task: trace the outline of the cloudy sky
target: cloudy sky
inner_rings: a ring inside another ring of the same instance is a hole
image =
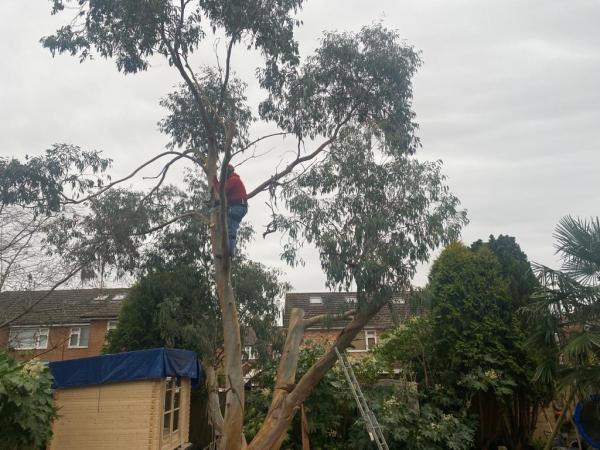
[[[600,140],[600,26],[600,2],[585,0],[496,0],[492,1],[470,0],[311,0],[299,15],[305,24],[297,33],[303,55],[311,54],[324,30],[357,30],[363,25],[378,21],[399,31],[406,41],[422,51],[424,65],[414,80],[415,110],[421,127],[422,159],[443,159],[450,187],[469,212],[470,223],[462,233],[465,243],[499,233],[514,235],[531,260],[554,265],[552,230],[562,215],[570,214],[586,217],[598,214],[600,154],[596,148]],[[53,57],[38,44],[39,38],[53,32],[67,17],[50,17],[50,3],[43,0],[1,0],[0,5],[0,155],[20,157],[41,152],[55,142],[67,142],[102,151],[114,160],[113,175],[123,175],[164,148],[166,139],[155,126],[164,113],[157,102],[180,80],[167,64],[157,58],[148,72],[133,76],[120,75],[111,61],[97,60],[83,64],[67,56]],[[267,264],[281,267],[296,290],[322,290],[325,282],[314,250],[305,251],[306,267],[288,270],[279,260],[280,241],[276,235],[264,240],[258,236],[250,250],[252,257]],[[271,158],[242,166],[239,171],[250,189],[267,176],[289,143],[277,143]],[[234,69],[243,77],[252,76],[257,56],[240,49],[234,52]],[[259,197],[252,202],[248,220],[260,233],[268,218]],[[211,44],[197,55],[195,64],[215,63]],[[249,87],[249,100],[257,102],[262,94],[252,82]],[[422,266],[414,281],[418,286],[425,283],[428,269]],[[171,181],[176,182],[181,172],[174,171]],[[267,130],[257,126],[256,133]]]

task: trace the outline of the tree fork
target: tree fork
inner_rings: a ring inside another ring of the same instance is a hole
[[[304,314],[303,310],[293,309],[288,329],[288,334],[276,378],[276,383],[273,401],[266,418],[257,434],[248,446],[248,450],[279,450],[286,432],[302,402],[309,396],[314,388],[328,371],[334,366],[337,360],[335,348],[342,352],[349,347],[356,336],[381,308],[385,302],[375,302],[358,311],[351,322],[342,330],[331,347],[304,375],[290,392],[283,388],[294,384],[300,344],[306,327],[314,323],[310,318],[300,321]]]

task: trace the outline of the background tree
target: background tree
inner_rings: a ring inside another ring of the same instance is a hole
[[[301,0],[269,0],[254,2],[196,0],[140,2],[131,0],[120,1],[52,0],[52,13],[70,12],[75,16],[53,35],[42,39],[42,43],[54,53],[68,53],[84,60],[94,55],[115,59],[118,69],[127,74],[148,69],[150,58],[163,56],[182,78],[190,104],[181,109],[186,120],[163,124],[173,139],[173,148],[155,156],[124,178],[95,189],[86,197],[78,199],[56,187],[48,199],[39,196],[43,186],[23,184],[30,202],[59,199],[62,204],[92,202],[116,184],[129,179],[154,162],[163,163],[156,186],[145,196],[130,196],[142,207],[129,209],[132,219],[142,218],[142,226],[128,226],[118,218],[112,217],[134,236],[145,235],[176,222],[198,216],[201,205],[196,204],[182,212],[158,215],[159,210],[145,204],[157,194],[171,166],[179,161],[187,161],[203,172],[207,185],[217,176],[223,186],[226,165],[233,158],[247,151],[260,141],[276,135],[287,135],[295,140],[296,156],[280,169],[265,174],[265,180],[249,192],[250,198],[268,189],[274,195],[278,186],[292,182],[306,162],[329,159],[328,149],[344,135],[357,134],[374,144],[361,150],[375,148],[384,157],[394,159],[413,154],[419,146],[411,103],[412,92],[411,79],[420,62],[416,51],[401,42],[398,34],[379,25],[364,28],[358,33],[326,33],[316,53],[301,60],[293,34],[294,28],[301,23],[294,14],[303,5]],[[244,389],[238,308],[232,285],[232,267],[227,246],[227,205],[223,189],[215,195],[221,206],[211,210],[211,254],[224,256],[212,260],[224,341],[224,367],[227,390],[222,448],[235,449],[243,446]],[[267,98],[258,107],[260,119],[278,126],[278,132],[250,138],[248,108],[243,95],[244,84],[237,81],[232,71],[233,47],[238,44],[256,48],[264,58],[264,64],[256,73]],[[409,261],[423,259],[433,245],[443,241],[458,228],[444,226],[450,216],[431,217],[433,225],[413,223],[416,244],[405,258]],[[226,38],[222,69],[205,67],[194,72],[193,52],[212,35]],[[289,422],[289,416],[271,415],[249,448],[276,448]],[[285,408],[291,411],[308,395],[332,363],[329,352],[307,374],[296,393],[292,391]],[[80,249],[81,263],[92,270],[102,269],[113,262],[105,240],[97,240],[89,249]],[[382,303],[377,301],[357,313],[351,329],[337,345],[343,350],[361,325]],[[286,355],[297,354],[298,338],[287,341],[292,350],[283,352],[282,371],[293,367]],[[406,270],[396,267],[392,273],[411,274],[410,263]],[[66,181],[52,176],[50,181],[61,187]],[[378,274],[370,282],[372,286],[386,277]],[[369,280],[368,269],[364,273],[361,282]],[[287,372],[280,377],[294,375]]]
[[[494,445],[505,445],[511,448],[527,448],[535,424],[539,405],[548,397],[548,391],[532,381],[539,355],[528,347],[524,324],[519,315],[519,307],[526,299],[527,291],[535,286],[530,265],[514,239],[508,236],[493,237],[487,242],[477,241],[469,248],[459,243],[450,244],[432,265],[426,295],[432,305],[429,313],[405,323],[395,330],[381,346],[380,355],[394,367],[399,367],[404,375],[418,383],[424,404],[431,402],[432,406],[459,417],[474,413],[478,421],[476,440],[477,448],[489,448]]]
[[[27,157],[24,162],[13,158],[0,157],[0,291],[27,289],[32,290],[42,288],[50,290],[40,295],[15,315],[7,316],[0,311],[0,328],[25,314],[47,296],[48,292],[70,281],[82,268],[82,261],[62,259],[48,251],[47,241],[49,230],[56,224],[59,214],[70,215],[75,211],[66,211],[63,202],[67,195],[75,197],[96,186],[102,186],[109,178],[103,175],[112,162],[94,151],[83,151],[78,147],[66,144],[56,144],[39,156]]]
[[[525,378],[513,390],[511,403],[505,405],[506,427],[502,432],[506,441],[522,447],[527,445],[534,429],[538,412],[541,405],[549,401],[552,397],[552,386],[548,383],[544,383],[534,380],[536,367],[543,359],[543,352],[536,346],[530,344],[529,339],[540,325],[528,323],[522,311],[531,304],[531,295],[540,287],[531,265],[526,255],[521,249],[514,237],[500,234],[497,238],[491,235],[486,243],[480,240],[471,245],[471,249],[476,251],[481,248],[487,248],[493,253],[500,264],[500,272],[503,278],[507,281],[510,301],[508,305],[514,327],[520,330],[525,339],[518,339],[519,351],[514,354],[520,364],[526,372]]]
[[[541,285],[534,295],[535,302],[526,309],[532,322],[542,326],[538,327],[534,342],[543,349],[545,358],[539,366],[536,374],[538,379],[554,383],[566,399],[562,413],[545,447],[550,448],[553,440],[574,400],[578,397],[582,398],[599,390],[600,386],[600,229],[600,221],[597,217],[588,220],[565,216],[556,227],[554,237],[556,241],[555,248],[562,261],[561,270],[554,270],[542,265],[535,265],[535,270]]]

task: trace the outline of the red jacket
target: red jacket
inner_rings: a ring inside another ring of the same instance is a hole
[[[225,183],[225,193],[227,200],[228,204],[235,204],[246,203],[248,198],[245,187],[241,179],[238,174],[234,172],[227,179]],[[219,189],[219,183],[216,177],[213,180],[213,187],[216,193]]]

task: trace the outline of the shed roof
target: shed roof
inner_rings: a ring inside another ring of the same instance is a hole
[[[110,289],[77,289],[46,291],[9,291],[0,293],[0,323],[10,320],[12,325],[26,325],[74,323],[88,320],[92,318],[117,318],[122,304],[128,292],[128,288],[112,288]]]
[[[53,388],[59,389],[128,381],[134,381],[165,378],[169,376],[177,376],[191,379],[193,386],[197,386],[202,374],[196,353],[192,351],[177,349],[156,348],[152,349],[103,355],[92,357],[52,362],[48,363],[54,379]]]

